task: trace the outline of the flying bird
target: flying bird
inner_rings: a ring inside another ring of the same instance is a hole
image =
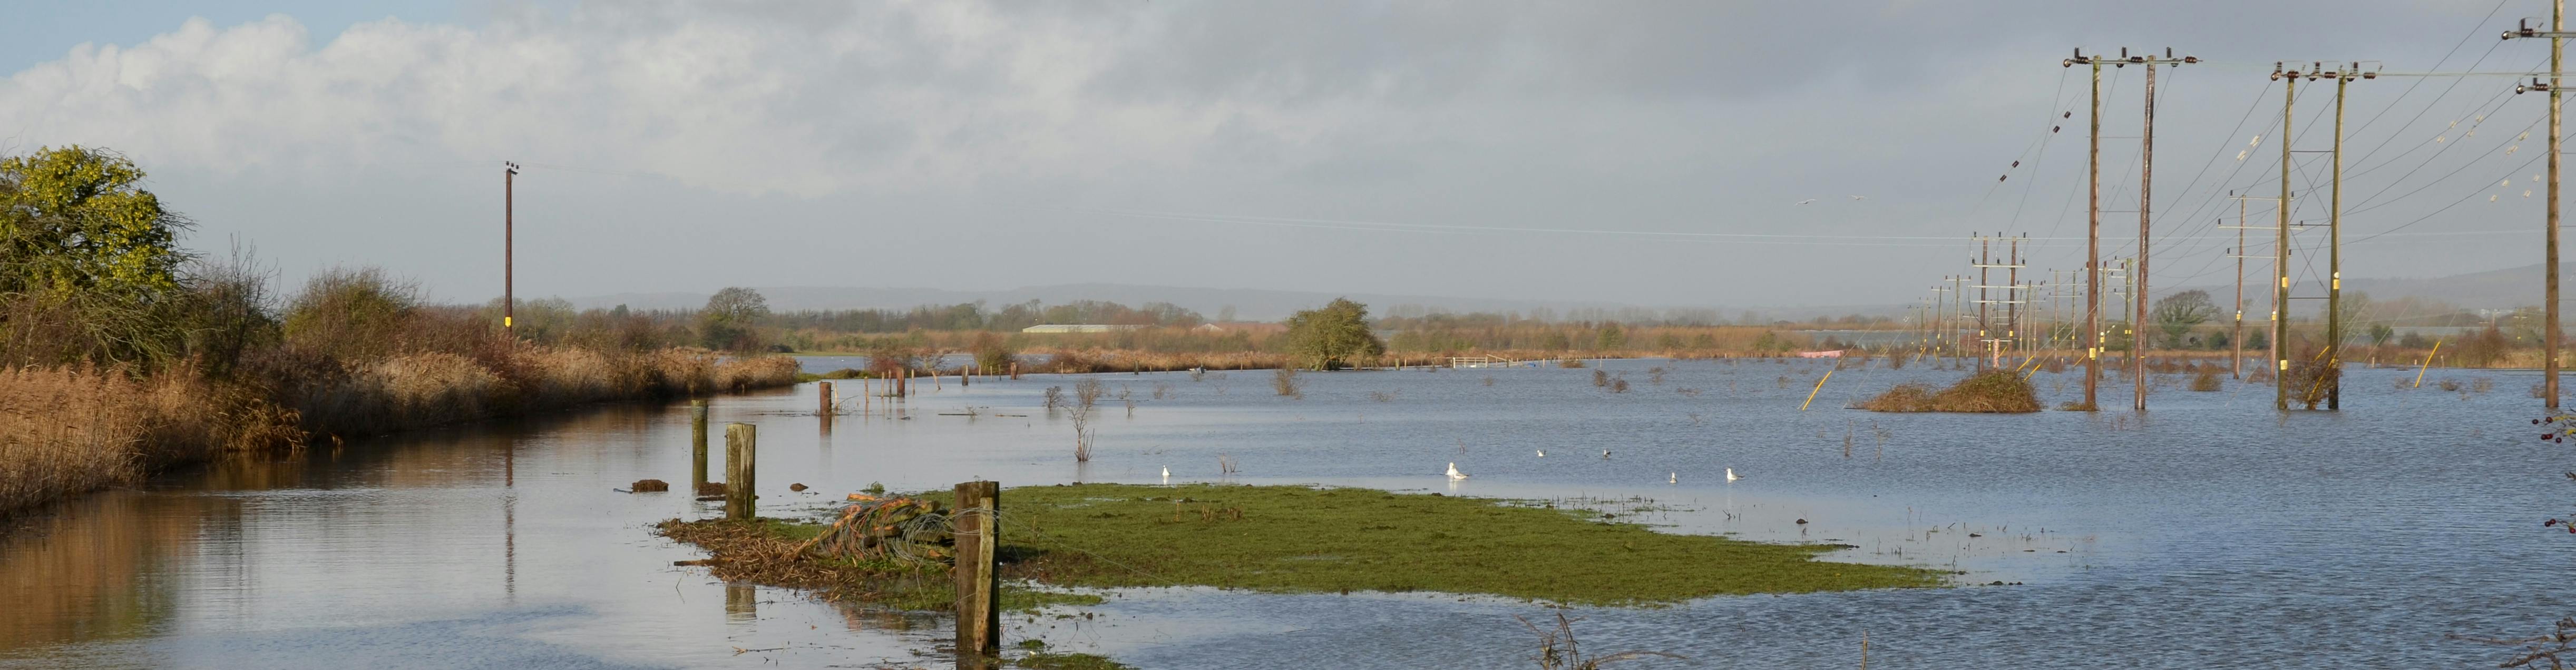
[[[1850,195],[1849,198],[1853,201],[1860,201],[1865,200],[1868,196],[1854,195]]]
[[[1611,454],[1610,450],[1606,449],[1602,451],[1601,458],[1606,459],[1610,458]]]
[[[1469,475],[1458,470],[1455,466],[1454,461],[1448,464],[1447,476],[1452,480],[1461,480],[1469,478]]]
[[[1797,202],[1796,205],[1805,205],[1810,204],[1817,201],[1812,198]]]
[[[1541,450],[1536,450],[1536,455],[1540,458],[1544,458],[1546,454],[1543,449],[1539,449]]]

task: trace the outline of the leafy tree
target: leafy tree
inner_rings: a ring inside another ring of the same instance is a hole
[[[2158,328],[2163,331],[2167,348],[2178,349],[2187,348],[2186,337],[2194,327],[2213,318],[2218,312],[2206,291],[2192,290],[2171,295],[2156,301],[2151,309],[2150,316]]]
[[[2367,337],[2373,347],[2384,346],[2395,337],[2395,331],[2393,327],[2385,323],[2374,323],[2367,330]]]
[[[764,297],[754,290],[742,287],[727,287],[713,295],[698,316],[703,343],[710,349],[744,351],[757,349],[760,345],[756,333],[756,325],[770,313]]]
[[[1338,298],[1322,308],[1297,312],[1288,321],[1289,330],[1287,334],[1291,353],[1307,360],[1313,369],[1330,369],[1352,362],[1359,357],[1383,354],[1386,345],[1377,338],[1368,325],[1366,305],[1343,298]]]
[[[108,293],[139,298],[167,294],[181,287],[177,270],[191,257],[176,247],[178,233],[191,225],[185,218],[164,209],[154,194],[139,187],[145,174],[127,158],[110,151],[73,146],[59,149],[42,149],[28,156],[0,159],[0,293],[22,293],[39,291]]]
[[[1551,329],[1541,336],[1540,349],[1550,351],[1562,351],[1571,348],[1570,338],[1563,332]]]

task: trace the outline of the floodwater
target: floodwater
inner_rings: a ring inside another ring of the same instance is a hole
[[[824,427],[812,387],[715,399],[714,419],[759,425],[763,512],[813,515],[856,488],[939,489],[980,477],[1014,486],[1074,481],[1183,482],[1313,483],[1671,508],[1645,517],[1674,531],[1855,545],[1829,558],[1960,570],[1956,588],[1703,599],[1664,609],[1576,608],[1587,651],[1656,650],[1690,657],[1620,667],[1857,667],[1866,635],[1870,667],[2492,666],[2510,653],[2445,635],[2534,636],[2576,607],[2559,588],[2576,539],[2542,526],[2576,491],[2568,448],[2535,440],[2532,372],[2434,370],[2420,389],[2398,387],[2414,370],[2352,368],[2341,413],[2271,411],[2268,385],[2189,392],[2185,375],[2159,375],[2151,413],[2129,412],[2126,380],[2105,379],[2103,412],[1991,416],[1872,414],[1843,407],[1900,381],[1956,378],[1926,365],[1838,370],[1800,411],[1831,362],[1628,361],[1598,362],[1629,390],[1593,386],[1593,369],[1526,368],[1303,373],[1303,398],[1276,395],[1271,372],[1105,374],[1094,461],[1074,463],[1071,421],[1038,408],[1045,386],[1072,387],[1078,376],[922,384],[922,395],[892,408],[840,381],[846,414]],[[699,554],[650,534],[653,521],[716,511],[683,495],[619,493],[633,479],[688,480],[688,411],[680,404],[602,408],[531,420],[377,438],[269,462],[226,464],[88,497],[0,530],[0,667],[579,667],[941,667],[942,618],[844,609],[779,589],[727,585],[672,562]],[[1535,639],[1514,617],[1544,618],[1555,610],[1507,599],[1428,594],[1279,595],[1168,588],[1119,590],[1089,618],[1009,617],[1005,640],[1044,638],[1056,649],[1101,652],[1143,668],[1527,668]],[[2081,393],[2073,370],[2034,376],[2051,404]],[[1474,477],[1453,483],[1440,474],[1449,461]]]

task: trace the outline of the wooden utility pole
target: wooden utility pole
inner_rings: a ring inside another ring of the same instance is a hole
[[[1988,349],[1989,355],[1980,355],[1978,369],[1982,371],[1988,368],[1987,358],[1995,348],[1989,336],[1988,305],[1990,301],[1987,286],[1990,282],[1990,239],[1979,235],[1980,254],[1975,264],[1979,271],[1977,302],[1977,342]]]
[[[2284,104],[2280,136],[2281,170],[2278,214],[2276,227],[2277,237],[2275,252],[2275,295],[2273,319],[2272,356],[2275,368],[2276,410],[2286,411],[2288,407],[2288,382],[2283,377],[2288,369],[2289,362],[2285,356],[2289,317],[2288,304],[2290,279],[2288,274],[2290,179],[2293,167],[2291,160],[2292,112],[2295,96],[2296,71],[2286,71],[2276,62],[2276,71],[2270,76],[2284,83]]]
[[[2141,187],[2138,204],[2139,228],[2137,247],[2136,288],[2131,297],[2135,307],[2131,330],[2135,373],[2134,408],[2140,411],[2147,409],[2146,399],[2149,387],[2145,354],[2147,339],[2144,329],[2150,302],[2149,276],[2152,173],[2152,151],[2154,130],[2156,69],[2159,64],[2183,64],[2198,63],[2196,57],[2174,58],[2171,48],[2166,48],[2164,57],[2128,57],[2129,62],[2145,64],[2144,102],[2141,142]]]
[[[2326,75],[2336,80],[2335,116],[2332,149],[2332,184],[2330,190],[2328,319],[2324,379],[2328,409],[2339,410],[2342,331],[2341,318],[2339,255],[2340,243],[2340,188],[2343,164],[2341,159],[2346,91],[2349,82],[2358,79],[2376,79],[2377,70],[2364,71],[2352,63],[2345,63]]]
[[[2102,350],[2099,294],[2101,269],[2099,251],[2100,208],[2101,90],[2102,56],[2085,57],[2079,48],[2074,51],[2075,57],[2062,62],[2062,67],[2069,67],[2081,61],[2091,66],[2091,89],[2088,173],[2088,240],[2085,270],[2087,281],[2085,293],[2086,309],[2086,347],[2083,405],[2086,411],[2098,411],[2097,398],[2099,375],[2099,357]]]
[[[2263,200],[2279,202],[2275,198],[2235,195],[2232,191],[2230,197],[2240,202],[2240,216],[2238,225],[2220,227],[2238,229],[2239,244],[2230,254],[2238,262],[2237,311],[2234,341],[2235,355],[2241,362],[2244,335],[2243,312],[2243,280],[2245,259],[2252,257],[2244,246],[2246,230],[2273,230],[2274,226],[2246,226],[2247,210],[2246,201]],[[2270,307],[2274,319],[2278,320],[2280,305],[2277,301]],[[2266,345],[2270,351],[2277,352],[2278,337]],[[2270,361],[2278,356],[2267,354],[2267,366],[2271,365]],[[2266,255],[2266,259],[2273,259],[2273,255]]]
[[[516,163],[505,161],[505,272],[504,321],[505,333],[514,334],[514,180],[518,167]]]
[[[2504,39],[2525,38],[2546,38],[2550,40],[2550,73],[2548,82],[2535,81],[2528,85],[2517,87],[2517,93],[2533,90],[2545,91],[2549,94],[2547,156],[2548,178],[2546,212],[2544,331],[2543,335],[2544,361],[2543,399],[2546,408],[2554,410],[2560,407],[2560,272],[2559,263],[2562,112],[2560,92],[2564,40],[2571,35],[2565,28],[2565,0],[2553,0],[2550,30],[2542,31],[2523,25],[2503,35]]]
[[[2236,258],[2236,264],[2234,320],[2233,333],[2231,337],[2231,378],[2239,380],[2243,379],[2241,369],[2244,332],[2244,294],[2243,290],[2244,268],[2244,244],[2245,234],[2244,227],[2247,211],[2246,201],[2239,198],[2240,214],[2238,224],[2238,243],[2232,253]]]

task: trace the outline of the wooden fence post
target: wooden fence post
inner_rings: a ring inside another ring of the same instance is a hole
[[[828,381],[818,382],[819,415],[828,417],[835,413],[834,390],[833,382]]]
[[[726,471],[726,518],[730,520],[750,520],[756,518],[755,505],[756,425],[744,423],[729,423],[726,427],[727,452]]]
[[[692,495],[708,481],[708,461],[709,457],[708,436],[708,423],[710,404],[707,399],[696,399],[691,401],[692,441],[692,489]]]
[[[955,649],[963,668],[967,659],[998,656],[1000,651],[996,554],[998,543],[999,483],[991,481],[973,481],[956,484],[953,529],[956,552],[955,575],[957,585]]]

